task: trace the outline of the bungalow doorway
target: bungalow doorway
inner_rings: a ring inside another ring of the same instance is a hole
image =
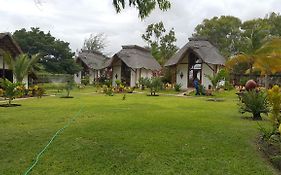
[[[199,83],[202,83],[202,60],[195,55],[194,53],[190,53],[189,55],[188,66],[188,87],[194,87],[194,83],[193,83],[196,77],[198,79]]]
[[[131,69],[123,62],[122,61],[121,70],[121,78],[122,84],[123,82],[126,86],[130,86],[131,74]]]

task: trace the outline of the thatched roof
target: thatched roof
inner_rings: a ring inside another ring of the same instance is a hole
[[[150,50],[136,45],[125,45],[127,46],[122,46],[122,50],[117,53],[113,56],[111,60],[108,64],[108,66],[112,66],[112,62],[113,64],[114,60],[119,59],[123,61],[127,66],[131,68],[138,69],[142,68],[150,70],[160,70],[161,68],[160,64],[159,64],[151,54]]]
[[[4,49],[2,50],[10,52],[11,55],[15,57],[16,56],[22,53],[22,51],[18,44],[17,43],[12,37],[10,33],[0,33],[0,49]]]
[[[87,51],[84,50],[80,52],[79,51],[77,59],[81,60],[87,67],[91,69],[98,70],[102,69],[106,67],[105,64],[109,59],[109,58],[104,55],[103,54],[99,52]]]
[[[206,63],[210,64],[219,65],[224,65],[226,60],[225,59],[219,52],[217,48],[210,43],[207,39],[201,38],[189,38],[189,42],[182,48],[173,56],[166,62],[164,66],[172,66],[178,64],[182,58],[186,55],[187,52],[191,51],[195,54]]]

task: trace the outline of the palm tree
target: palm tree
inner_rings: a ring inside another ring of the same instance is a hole
[[[248,54],[245,53],[236,55],[226,62],[226,67],[231,70],[234,66],[238,65],[241,63],[246,63],[249,65],[249,69],[245,72],[251,74],[253,70],[261,71],[261,75],[265,75],[265,86],[267,89],[269,85],[268,76],[274,74],[278,72],[281,72],[281,38],[274,38],[264,44],[258,49],[252,53]]]
[[[39,54],[33,55],[30,57],[26,54],[21,54],[14,58],[8,53],[6,52],[4,52],[3,56],[4,60],[7,64],[11,70],[12,70],[17,82],[22,83],[24,78],[25,77],[26,77],[31,70],[32,70],[34,65],[36,64],[40,57]]]
[[[257,56],[255,60],[253,65],[253,69],[259,70],[262,73],[260,74],[265,76],[265,86],[267,90],[269,86],[268,76],[274,74],[278,72],[281,72],[281,38],[276,38],[264,44],[261,48],[256,51]]]

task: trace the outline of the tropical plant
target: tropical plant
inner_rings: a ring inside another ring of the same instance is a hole
[[[255,60],[253,64],[253,69],[255,69],[261,72],[262,73],[260,74],[265,76],[265,86],[267,90],[269,86],[269,83],[268,76],[272,74],[274,74],[278,72],[281,72],[281,38],[276,38],[267,42],[259,49],[256,52],[257,55]]]
[[[233,71],[233,68],[238,65],[242,63],[245,63],[249,65],[249,69],[244,73],[247,73],[252,74],[253,71],[258,71],[263,75],[265,76],[265,86],[267,90],[269,86],[268,76],[274,74],[278,72],[281,72],[281,38],[273,38],[264,44],[258,49],[248,54],[245,53],[239,54],[233,57],[229,60],[227,61],[226,66],[230,71]]]
[[[36,64],[40,57],[39,54],[33,55],[32,55],[30,59],[29,56],[26,54],[21,54],[14,58],[8,53],[6,52],[4,52],[3,57],[5,62],[9,67],[12,70],[17,82],[22,83],[24,78],[33,70],[33,66]]]
[[[159,91],[163,86],[163,82],[162,84],[161,78],[157,77],[153,77],[149,79],[147,79],[146,84],[146,88],[147,86],[150,90],[150,95],[152,96],[156,96],[156,92],[160,92]]]
[[[149,78],[145,77],[147,78],[141,77],[139,79],[139,83],[141,87],[141,90],[144,90],[146,85],[148,84]]]
[[[281,128],[281,112],[280,114],[281,108],[281,88],[279,86],[275,85],[272,89],[268,90],[268,99],[271,107],[270,109],[270,113],[269,117],[273,124],[273,129],[275,132],[279,132],[279,130],[277,129]]]
[[[224,81],[228,81],[229,79],[229,74],[227,70],[225,69],[221,69],[219,72],[212,76],[210,75],[205,75],[210,81],[212,84],[213,89],[216,89],[218,87],[218,83],[224,80]]]
[[[12,106],[11,105],[12,100],[16,98],[19,93],[19,90],[16,88],[22,84],[18,83],[13,83],[11,82],[7,79],[0,79],[0,86],[4,89],[4,93],[3,96],[7,98],[8,98],[8,106]]]
[[[182,86],[182,84],[178,84],[178,83],[174,85],[174,90],[177,92],[179,92]]]
[[[243,113],[242,114],[246,112],[252,113],[253,117],[252,115],[253,120],[260,120],[262,119],[261,114],[263,113],[267,114],[269,111],[269,104],[268,102],[266,93],[262,91],[253,90],[247,91],[240,95],[240,102],[239,104],[240,108],[239,112]]]
[[[65,86],[65,90],[66,88],[67,93],[66,97],[70,97],[70,92],[73,88],[75,84],[74,82],[69,80],[69,82],[68,80]]]
[[[121,81],[117,79],[116,81],[115,79],[115,83],[117,86],[118,87],[123,84],[122,83]]]
[[[89,75],[85,75],[81,80],[81,84],[85,85],[85,86],[89,85],[90,81],[90,79]]]
[[[106,85],[103,85],[102,89],[103,87],[103,93],[104,93],[109,96],[113,96],[114,95],[114,91],[112,87],[110,85],[110,87]]]

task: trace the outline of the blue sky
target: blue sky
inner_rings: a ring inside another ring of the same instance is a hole
[[[91,33],[104,33],[107,37],[108,46],[105,51],[107,54],[111,55],[121,49],[121,45],[132,44],[145,45],[141,38],[141,34],[145,31],[146,26],[151,23],[163,21],[167,29],[174,27],[176,32],[177,44],[180,47],[186,43],[193,32],[196,25],[202,22],[203,19],[224,15],[232,15],[238,17],[243,20],[246,20],[254,18],[263,17],[270,12],[275,12],[279,13],[281,10],[281,5],[280,0],[187,0],[171,0],[172,4],[172,8],[166,12],[155,10],[149,17],[144,20],[139,19],[137,12],[134,8],[128,8],[117,15],[112,5],[112,0],[40,0],[40,4],[36,3],[39,0],[0,0],[0,32],[12,32],[17,29],[35,27],[39,27],[45,31],[51,31],[51,34],[58,38],[69,42],[73,51],[77,49],[81,49],[84,39],[88,37]]]

